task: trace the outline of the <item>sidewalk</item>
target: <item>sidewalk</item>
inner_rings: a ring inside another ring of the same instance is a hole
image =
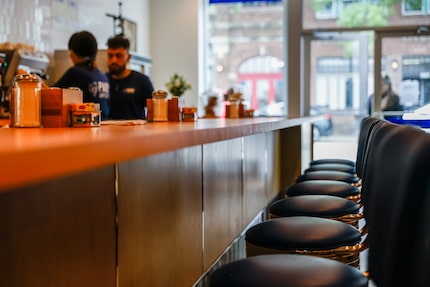
[[[314,143],[314,159],[327,158],[343,158],[355,161],[356,159],[357,143],[353,141],[336,141],[319,141]],[[337,139],[340,140],[342,139]]]

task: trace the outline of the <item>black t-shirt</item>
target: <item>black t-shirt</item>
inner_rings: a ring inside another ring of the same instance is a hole
[[[75,65],[67,70],[63,76],[53,85],[54,87],[65,88],[76,87],[82,90],[83,94],[83,103],[88,102],[99,103],[102,113],[102,119],[107,119],[109,116],[109,84],[108,79],[104,73],[98,69],[91,69],[84,66],[79,65]]]
[[[110,73],[106,74],[109,80],[110,86],[110,119],[145,119],[145,114],[146,100],[152,98],[152,93],[154,90],[153,86],[148,76],[135,71],[131,71],[130,75],[123,79],[113,79]]]

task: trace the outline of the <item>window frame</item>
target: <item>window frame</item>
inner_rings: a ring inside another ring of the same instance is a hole
[[[412,10],[408,11],[407,8],[407,1],[405,1],[403,0],[402,3],[401,8],[402,6],[402,15],[405,16],[409,16],[424,15],[428,14],[429,10],[428,12],[429,1],[427,0],[421,0],[421,10]]]

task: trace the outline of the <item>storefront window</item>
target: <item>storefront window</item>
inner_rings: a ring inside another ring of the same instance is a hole
[[[225,95],[230,91],[241,94],[246,107],[254,110],[254,115],[261,116],[273,116],[286,115],[286,98],[279,95],[286,95],[283,79],[284,64],[283,53],[284,36],[283,32],[284,10],[282,0],[256,1],[209,0],[208,4],[207,27],[207,39],[206,78],[209,91],[205,94],[218,95],[219,103],[223,103],[226,99]],[[225,112],[221,104],[217,114],[222,117]]]

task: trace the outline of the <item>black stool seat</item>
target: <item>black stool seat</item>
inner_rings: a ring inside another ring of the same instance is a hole
[[[345,164],[356,167],[355,166],[355,162],[350,160],[344,159],[330,158],[328,158],[324,159],[312,160],[310,163],[311,167],[313,165],[333,163],[338,164]]]
[[[368,279],[356,268],[338,262],[333,260],[303,255],[297,255],[273,254],[256,256],[235,261],[222,266],[213,273],[210,278],[210,287],[312,287],[321,286],[342,287],[346,286],[351,287],[361,287],[368,286]]]
[[[276,201],[269,207],[269,213],[272,218],[277,217],[304,216],[310,216],[334,219],[353,214],[358,214],[360,209],[358,204],[350,200],[344,198],[325,195],[304,195],[302,196],[290,197]]]
[[[361,239],[359,231],[350,225],[345,223],[329,219],[315,217],[299,216],[284,217],[267,220],[254,226],[247,230],[245,237],[246,242],[255,245],[267,248],[282,250],[321,250],[334,249],[345,246],[353,246],[359,243]]]
[[[352,174],[345,172],[339,171],[325,170],[321,170],[319,171],[314,171],[299,175],[296,179],[296,182],[300,182],[312,180],[333,180],[346,182],[352,184],[358,183],[359,182],[359,178]]]
[[[355,174],[356,171],[355,166],[352,166],[347,164],[329,163],[324,163],[326,164],[322,164],[312,165],[305,170],[304,173],[307,173],[312,171],[327,170],[339,171],[346,172],[351,174]]]
[[[312,195],[329,195],[341,197],[346,198],[350,198],[358,196],[360,192],[359,188],[348,183],[340,181],[328,180],[311,180],[307,181],[296,183],[289,186],[285,189],[286,196]]]

